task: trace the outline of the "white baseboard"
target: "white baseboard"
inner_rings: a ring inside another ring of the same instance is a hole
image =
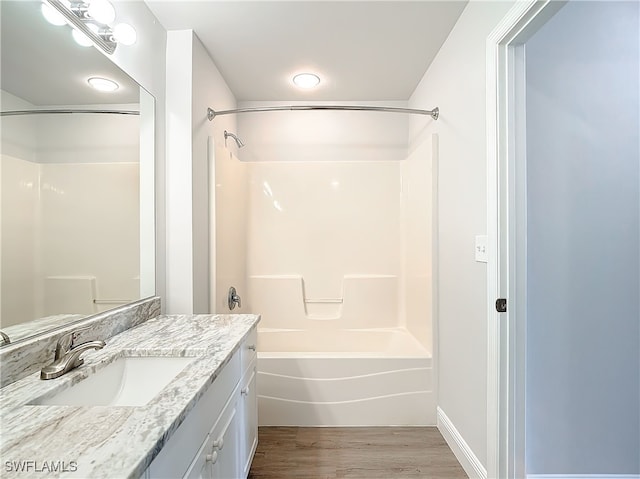
[[[640,479],[640,475],[617,474],[528,474],[526,479]]]
[[[487,471],[457,430],[451,421],[442,410],[438,406],[437,411],[437,426],[439,430],[463,468],[467,474],[472,479],[487,479]]]

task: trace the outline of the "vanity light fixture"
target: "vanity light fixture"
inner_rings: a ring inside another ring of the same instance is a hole
[[[83,45],[87,43],[84,37],[107,54],[113,54],[118,43],[131,46],[136,40],[136,33],[133,27],[125,23],[120,23],[113,27],[109,26],[116,19],[116,10],[108,0],[51,0],[43,0],[42,13],[52,24],[47,15],[52,16],[44,11],[46,5],[74,29],[74,38],[78,43]],[[55,21],[59,22],[59,18]]]
[[[43,2],[41,5],[41,12],[45,19],[51,24],[57,26],[66,25],[66,19],[56,10],[48,4]]]
[[[293,76],[293,83],[297,86],[304,89],[310,89],[316,87],[320,83],[320,79],[317,75],[310,73],[301,73]]]
[[[88,16],[95,20],[97,22],[104,24],[109,24],[115,20],[116,14],[114,6],[107,0],[89,0],[88,5],[87,12]]]
[[[73,29],[71,33],[74,40],[78,45],[85,47],[89,47],[93,45],[92,40],[84,33],[77,29]],[[94,33],[98,34],[98,27],[93,24],[88,24],[87,27],[91,29]]]
[[[134,28],[130,25],[126,23],[118,23],[113,29],[113,36],[116,41],[123,44],[128,46],[132,45],[136,42],[137,38],[137,34]]]
[[[120,87],[117,83],[111,80],[99,77],[90,77],[87,81],[94,89],[105,92],[111,92],[116,90]]]

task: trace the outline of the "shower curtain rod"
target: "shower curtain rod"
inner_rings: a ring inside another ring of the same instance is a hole
[[[139,115],[140,111],[128,110],[99,110],[77,109],[45,109],[41,110],[24,110],[4,111],[0,112],[0,116],[11,116],[35,114],[61,114],[84,113],[112,114],[131,115]]]
[[[282,111],[298,111],[321,110],[337,110],[360,111],[370,111],[385,112],[404,113],[426,115],[430,116],[436,121],[439,116],[439,108],[437,107],[432,110],[425,110],[393,107],[371,106],[330,105],[292,105],[288,106],[256,107],[216,111],[209,107],[207,113],[207,118],[211,121],[217,116],[240,113],[257,112]]]

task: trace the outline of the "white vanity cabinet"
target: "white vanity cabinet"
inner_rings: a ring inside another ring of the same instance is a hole
[[[240,409],[242,413],[242,419],[243,433],[241,436],[241,441],[240,450],[243,452],[241,456],[242,473],[242,477],[246,478],[250,472],[251,463],[257,447],[258,441],[257,430],[258,432],[258,410],[256,389],[257,371],[257,362],[254,360],[245,374],[240,392],[241,396],[240,401]]]
[[[239,479],[244,476],[240,475],[238,464],[240,460],[240,436],[241,428],[238,408],[239,402],[235,394],[230,399],[221,415],[204,442],[184,478],[193,479],[208,479],[212,478]]]
[[[214,479],[245,479],[248,475],[257,444],[256,345],[257,332],[255,326],[213,383],[153,461],[143,476],[147,479],[165,478]]]
[[[243,377],[240,384],[239,399],[239,410],[241,415],[242,433],[240,436],[240,469],[242,473],[241,477],[244,478],[248,476],[252,460],[256,451],[258,440],[258,408],[256,383],[257,379],[257,328],[253,328],[246,340],[243,348],[241,348],[241,365],[243,373]]]

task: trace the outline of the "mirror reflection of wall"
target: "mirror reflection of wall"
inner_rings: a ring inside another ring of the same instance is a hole
[[[138,117],[100,114],[66,114],[62,115],[32,115],[28,118],[10,117],[3,119],[1,179],[2,183],[2,310],[0,318],[2,328],[34,319],[64,313],[89,315],[139,298],[139,210]],[[26,142],[13,149],[7,129],[23,137]]]
[[[141,121],[148,121],[149,115],[91,113],[29,114],[0,117],[0,248],[1,252],[0,311],[0,328],[13,341],[141,298],[140,177]],[[49,25],[40,13],[41,2],[29,1],[13,2],[1,1],[0,5],[2,58],[0,104],[1,111],[53,109],[139,111],[141,102],[147,105],[147,94],[108,59],[92,47],[80,47],[72,40],[69,27]],[[112,79],[120,86],[114,93],[92,90],[87,81],[92,75]],[[149,296],[148,279],[143,277],[143,295]]]

